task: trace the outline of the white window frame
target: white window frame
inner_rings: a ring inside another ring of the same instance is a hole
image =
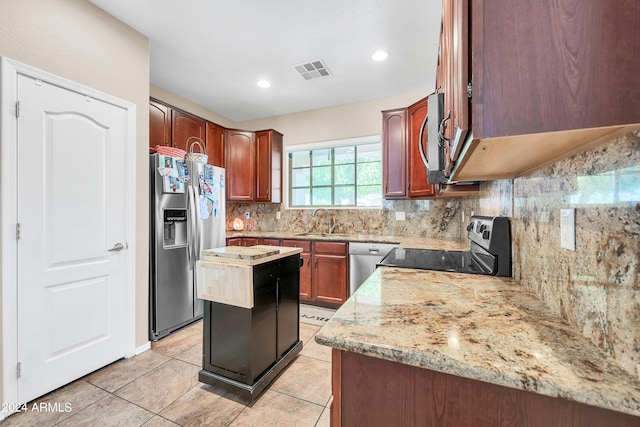
[[[318,206],[291,206],[290,197],[290,162],[289,153],[299,151],[312,150],[316,150],[354,145],[361,145],[381,142],[381,135],[377,135],[322,141],[289,145],[285,146],[284,151],[283,186],[283,201],[286,209],[300,209],[305,210],[318,208]],[[363,206],[328,206],[322,208],[331,209],[362,209],[377,210],[382,209],[382,206],[371,207]]]

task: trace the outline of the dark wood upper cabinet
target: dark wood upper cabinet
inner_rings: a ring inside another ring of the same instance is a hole
[[[150,100],[149,105],[149,144],[150,148],[154,148],[156,145],[167,146],[171,146],[171,108],[161,103],[159,103],[153,100]]]
[[[172,110],[172,146],[184,150],[188,152],[194,141],[199,142],[202,146],[203,152],[206,152],[205,142],[206,136],[206,121],[200,118],[184,112],[176,110]],[[193,151],[198,152],[199,148],[197,146],[193,146]],[[193,137],[197,139],[189,139]]]
[[[382,139],[383,161],[383,189],[385,198],[407,198],[407,108],[382,111]]]
[[[452,181],[490,180],[516,177],[640,127],[640,57],[638,53],[640,2],[629,0],[605,0],[590,2],[578,0],[558,0],[553,2],[509,1],[508,6],[500,0],[443,0],[443,32],[441,40],[441,62],[448,63],[453,71],[447,74],[438,73],[437,87],[445,91],[445,113],[452,111],[451,121],[447,125],[447,137],[454,137],[456,127],[471,129],[466,140],[449,153]],[[463,98],[471,82],[471,100]],[[447,44],[450,33],[453,43]]]
[[[256,162],[255,169],[256,183],[255,200],[261,202],[267,202],[280,203],[282,191],[282,166],[283,136],[279,132],[272,130],[265,130],[255,132],[256,150]]]
[[[408,197],[429,197],[436,196],[438,191],[438,185],[428,184],[427,177],[427,171],[419,150],[420,138],[420,133],[423,129],[424,137],[424,141],[426,144],[426,127],[422,129],[424,122],[428,112],[427,99],[425,98],[409,106],[407,115],[408,123],[408,174],[409,178],[408,187]]]
[[[508,7],[500,0],[473,1],[473,55],[472,67],[474,75],[473,121],[474,137],[487,138],[608,126],[640,122],[640,57],[638,46],[640,39],[640,3],[636,1],[602,0],[588,3],[581,0],[565,0],[550,2],[510,1]]]
[[[225,168],[225,128],[216,124],[211,122],[206,122],[206,152],[208,156],[208,163],[220,167]]]
[[[226,129],[226,182],[227,200],[232,201],[254,201],[255,173],[255,132]]]

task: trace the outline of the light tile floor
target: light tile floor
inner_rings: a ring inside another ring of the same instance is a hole
[[[28,405],[28,411],[15,414],[0,422],[0,427],[29,426],[143,426],[148,427],[203,426],[329,426],[329,403],[331,392],[331,349],[317,344],[312,338],[320,327],[300,323],[300,338],[304,344],[303,350],[258,399],[249,404],[197,381],[197,374],[201,367],[202,339],[202,320],[152,344],[151,350],[131,358],[118,361],[87,376],[38,399],[36,403],[59,403],[60,409],[69,402],[71,411],[33,411],[33,402]]]

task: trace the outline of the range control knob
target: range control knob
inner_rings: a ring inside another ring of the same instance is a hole
[[[488,240],[490,236],[490,231],[488,230],[484,230],[482,233],[482,237],[484,240]]]
[[[466,228],[468,232],[469,231],[473,230],[474,226],[473,222],[470,222],[467,226]]]
[[[479,227],[479,232],[482,233],[486,230],[487,226],[485,224],[481,224]]]

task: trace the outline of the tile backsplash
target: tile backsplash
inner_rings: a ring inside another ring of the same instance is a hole
[[[418,236],[434,238],[461,238],[461,209],[462,203],[460,198],[435,200],[411,200],[385,201],[382,208],[376,209],[330,209],[331,215],[335,220],[336,226],[333,233],[377,234],[405,236]],[[280,204],[265,204],[227,203],[227,228],[231,229],[234,218],[241,218],[246,230],[302,233],[307,232],[326,232],[328,227],[327,211],[319,211],[315,217],[312,216],[313,209],[284,209]],[[396,220],[396,212],[405,212],[405,220]],[[250,219],[246,220],[243,214],[250,211]],[[281,215],[281,219],[275,219],[278,211]]]
[[[640,377],[640,213],[640,130],[604,143],[596,148],[555,163],[525,177],[482,183],[479,196],[436,200],[386,201],[381,209],[340,209],[330,211],[336,219],[335,233],[351,233],[418,236],[441,238],[466,239],[463,221],[467,221],[471,213],[486,215],[504,215],[511,218],[514,278],[541,298],[554,312],[567,320],[632,374]],[[277,204],[243,204],[227,203],[227,220],[229,230],[234,218],[244,218],[244,211],[251,212],[251,220],[244,220],[246,230],[300,232],[323,232],[327,226],[326,212],[318,212],[316,217],[311,217],[311,210],[287,209]],[[576,251],[569,251],[560,247],[560,209],[575,208]],[[406,221],[396,221],[396,211],[405,212]],[[282,219],[275,219],[279,210]]]

